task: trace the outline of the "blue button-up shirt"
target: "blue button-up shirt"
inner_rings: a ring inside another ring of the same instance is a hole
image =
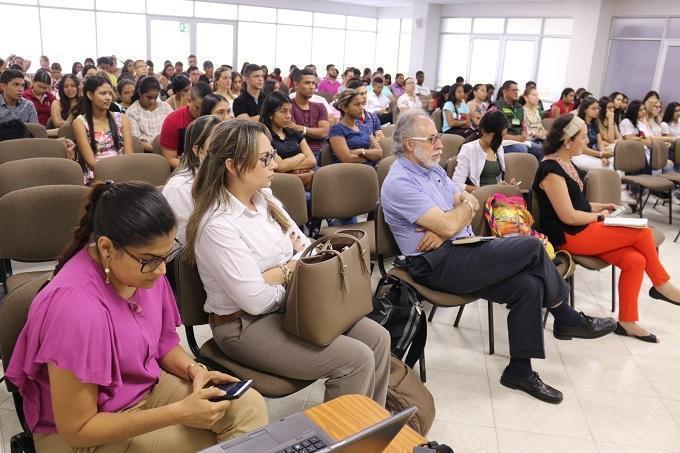
[[[39,123],[38,119],[37,112],[33,103],[26,99],[22,98],[18,99],[16,105],[13,107],[9,107],[4,99],[4,95],[0,95],[0,123],[4,123],[13,120],[17,119],[25,123]]]
[[[386,222],[389,226],[402,253],[408,256],[418,255],[417,246],[425,232],[415,231],[418,227],[416,221],[430,209],[436,207],[445,212],[452,210],[455,205],[454,197],[455,193],[460,191],[448,176],[442,167],[438,165],[430,169],[420,166],[401,155],[392,165],[381,189],[381,204]],[[473,236],[472,228],[468,225],[449,239]]]

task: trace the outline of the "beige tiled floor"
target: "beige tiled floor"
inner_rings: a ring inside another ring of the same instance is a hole
[[[428,386],[437,401],[437,416],[429,438],[454,445],[457,453],[561,452],[608,453],[680,452],[680,308],[651,300],[646,294],[650,283],[646,279],[639,302],[642,324],[660,337],[661,343],[655,345],[613,335],[594,341],[557,341],[551,336],[551,320],[545,334],[547,360],[535,361],[534,367],[546,381],[564,392],[565,401],[557,406],[546,404],[501,386],[498,381],[508,358],[507,334],[504,319],[508,311],[503,306],[494,305],[496,354],[488,356],[486,303],[475,303],[466,309],[459,328],[452,327],[456,309],[440,309],[429,327],[427,348]],[[589,314],[606,315],[610,308],[610,271],[591,272],[577,269],[576,307]],[[676,224],[672,228],[666,223],[666,211],[645,209],[652,224],[665,232],[668,240],[661,246],[662,260],[676,282],[680,283],[680,243],[672,243],[680,222],[680,210],[675,210]],[[287,398],[269,401],[270,419],[276,419],[319,403],[323,397],[323,386],[320,382]],[[8,394],[2,385],[0,389],[0,429],[3,447],[7,452],[10,437],[20,429]],[[198,339],[206,339],[210,331],[201,328]]]

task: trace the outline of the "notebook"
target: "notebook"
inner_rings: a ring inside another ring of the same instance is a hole
[[[648,218],[639,218],[617,217],[606,217],[604,220],[604,226],[618,226],[636,228],[644,228],[648,226]]]

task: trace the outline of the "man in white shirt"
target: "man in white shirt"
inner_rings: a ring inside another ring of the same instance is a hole
[[[381,125],[392,121],[392,113],[389,108],[390,106],[390,101],[387,95],[382,92],[384,83],[384,79],[379,76],[375,76],[372,82],[372,89],[367,94],[367,99],[366,110],[377,115],[380,121]]]
[[[423,85],[425,77],[424,72],[420,70],[416,72],[416,89],[415,94],[417,95],[421,95],[430,96],[431,94],[431,90]]]

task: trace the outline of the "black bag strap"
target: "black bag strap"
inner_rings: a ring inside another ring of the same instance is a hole
[[[409,348],[404,361],[410,368],[413,368],[423,354],[425,348],[427,337],[427,327],[426,316],[421,317],[418,330]]]

